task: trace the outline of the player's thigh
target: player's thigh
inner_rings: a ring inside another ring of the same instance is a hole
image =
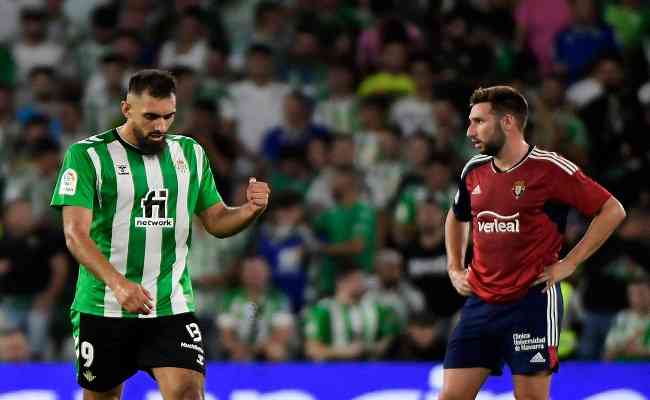
[[[549,370],[531,375],[525,375],[517,374],[513,375],[514,392],[516,400],[545,400],[549,399],[550,391],[551,374]]]
[[[142,335],[147,339],[139,349],[137,357],[137,362],[139,369],[147,371],[163,367],[179,368],[196,371],[201,374],[205,374],[205,352],[203,346],[203,336],[196,316],[192,313],[185,313],[175,315],[156,318],[141,321]]]
[[[475,399],[481,387],[490,374],[491,370],[487,368],[453,368],[449,369],[444,369],[443,378],[443,386],[438,400],[471,400]]]
[[[133,330],[132,321],[120,318],[108,318],[74,312],[71,314],[75,344],[77,382],[84,389],[98,393],[107,393],[116,390],[123,382],[137,371],[136,361],[133,355],[137,352],[137,344],[132,335]]]
[[[204,374],[190,369],[169,367],[152,368],[152,373],[158,383],[160,391],[164,400],[199,400],[203,399],[204,387]]]
[[[117,400],[121,399],[122,390],[123,388],[123,384],[121,384],[116,387],[110,390],[103,392],[96,392],[85,389],[83,389],[83,400]]]

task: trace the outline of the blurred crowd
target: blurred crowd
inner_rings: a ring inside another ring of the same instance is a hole
[[[444,222],[463,165],[474,152],[465,136],[469,94],[480,85],[511,84],[526,94],[531,111],[526,140],[569,158],[623,201],[629,216],[614,236],[563,285],[565,315],[560,352],[562,358],[624,360],[650,358],[650,2],[643,0],[221,0],[4,0],[0,2],[0,184],[2,223],[0,242],[0,360],[53,360],[73,357],[68,314],[78,268],[65,249],[59,214],[48,207],[61,156],[69,144],[122,123],[120,104],[130,72],[155,66],[173,71],[178,82],[176,119],[172,131],[193,137],[205,147],[221,194],[228,204],[242,204],[249,175],[268,181],[273,191],[270,208],[254,227],[225,240],[214,239],[195,223],[190,265],[198,313],[211,360],[439,360],[444,355],[445,343],[464,300],[452,288],[445,269]],[[573,211],[566,222],[566,249],[572,247],[589,223]]]

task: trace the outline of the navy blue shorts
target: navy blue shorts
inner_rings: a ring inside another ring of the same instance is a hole
[[[481,367],[490,369],[493,375],[501,375],[504,362],[508,364],[513,374],[532,374],[544,371],[556,372],[559,367],[557,354],[563,310],[563,302],[559,283],[545,293],[541,291],[545,285],[538,285],[530,289],[524,297],[514,302],[497,304],[487,303],[475,295],[470,295],[461,311],[460,320],[449,340],[444,362],[444,368],[466,368]]]

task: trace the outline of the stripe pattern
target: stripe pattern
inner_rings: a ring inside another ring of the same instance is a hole
[[[157,155],[144,155],[120,139],[115,129],[74,143],[68,150],[62,171],[72,167],[80,175],[94,172],[92,182],[88,179],[78,180],[85,185],[78,193],[92,193],[96,202],[88,204],[83,196],[84,206],[93,208],[93,221],[90,236],[103,254],[119,273],[135,283],[139,283],[152,294],[155,306],[150,315],[135,315],[122,308],[112,290],[83,266],[80,271],[73,309],[79,312],[108,317],[158,317],[194,311],[194,303],[188,264],[190,248],[192,216],[198,203],[210,205],[221,200],[219,193],[210,181],[214,179],[203,150],[192,138],[176,135],[167,135],[167,148]],[[58,206],[76,204],[77,198],[67,198],[54,191],[53,204]]]
[[[563,157],[554,152],[544,151],[536,148],[530,153],[530,158],[539,160],[543,160],[554,164],[568,174],[571,175],[575,174],[579,168],[575,164]]]
[[[558,285],[556,284],[546,291],[547,297],[547,343],[548,347],[558,347],[559,345],[560,324],[561,322],[559,318],[559,309],[560,303],[558,297]]]
[[[116,181],[113,190],[116,197],[115,213],[112,222],[111,245],[111,250],[109,261],[116,269],[120,274],[125,275],[127,271],[128,247],[130,235],[130,229],[131,211],[133,207],[134,199],[134,187],[131,176],[123,174],[119,171],[119,165],[125,165],[130,168],[126,150],[118,141],[114,141],[108,144],[108,152],[115,168],[115,173]],[[104,316],[115,317],[122,317],[122,309],[115,295],[109,287],[106,287],[104,301]]]

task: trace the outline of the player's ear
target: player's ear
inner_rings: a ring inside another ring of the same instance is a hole
[[[508,131],[512,128],[514,123],[516,122],[514,119],[513,115],[509,114],[504,114],[500,120],[501,128],[504,132]]]
[[[130,116],[131,106],[126,100],[122,100],[120,106],[121,104],[121,111],[123,115],[126,119],[129,119]]]

